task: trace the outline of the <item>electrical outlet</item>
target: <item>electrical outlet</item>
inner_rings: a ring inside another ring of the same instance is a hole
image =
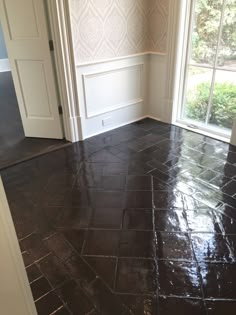
[[[112,118],[111,117],[107,117],[102,120],[102,124],[104,127],[109,125],[112,124]]]

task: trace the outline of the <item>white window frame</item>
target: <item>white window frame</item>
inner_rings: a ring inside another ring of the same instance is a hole
[[[175,13],[178,17],[180,21],[178,28],[178,41],[175,52],[172,51],[172,59],[175,55],[176,68],[177,67],[175,76],[174,93],[172,113],[172,123],[174,124],[196,132],[202,134],[213,137],[217,139],[229,142],[230,138],[231,132],[225,132],[219,128],[215,128],[212,126],[204,124],[196,124],[196,121],[186,120],[182,120],[182,113],[183,107],[185,103],[185,97],[187,73],[187,65],[199,66],[199,67],[212,69],[214,71],[214,75],[211,88],[213,88],[215,81],[215,74],[217,70],[236,71],[228,68],[217,67],[217,62],[218,56],[216,56],[214,65],[213,67],[202,65],[197,64],[197,65],[189,63],[190,56],[191,52],[191,35],[192,35],[194,11],[195,0],[185,1],[187,0],[180,0],[180,13]],[[222,29],[223,21],[223,14],[221,20],[221,29],[218,35],[218,39],[220,39]],[[169,41],[173,39],[173,35],[169,34]],[[208,108],[208,119],[210,112],[210,105]],[[211,92],[211,99],[213,94],[213,89]],[[194,128],[190,125],[194,123]],[[210,98],[209,103],[212,102]],[[173,22],[173,17],[171,19]],[[173,76],[173,69],[172,74]]]

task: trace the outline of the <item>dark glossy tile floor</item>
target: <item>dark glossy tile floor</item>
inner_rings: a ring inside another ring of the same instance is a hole
[[[37,156],[58,149],[69,144],[64,140],[29,138],[25,138],[16,96],[12,78],[11,72],[0,72],[0,170]]]
[[[236,147],[169,125],[146,119],[35,159],[5,170],[2,174],[33,294],[39,315],[59,314],[90,315],[174,315],[236,315]]]

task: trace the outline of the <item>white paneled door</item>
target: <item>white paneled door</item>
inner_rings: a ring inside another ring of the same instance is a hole
[[[37,314],[25,268],[13,222],[7,200],[1,178],[0,176],[0,271],[0,314],[3,315],[38,315]]]
[[[12,72],[15,87],[19,106],[23,125],[26,137],[54,138],[59,139],[63,138],[63,134],[60,117],[58,110],[58,99],[56,90],[56,86],[50,49],[45,7],[45,0],[0,0],[0,15],[5,36]]]

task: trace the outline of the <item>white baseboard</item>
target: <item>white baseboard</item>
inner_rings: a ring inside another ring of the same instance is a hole
[[[155,120],[159,122],[162,122],[161,118],[152,116],[151,115],[147,115],[147,119],[148,118]]]
[[[114,130],[127,125],[141,120],[146,118],[150,116],[143,116],[136,119],[128,121],[124,123],[119,124],[115,126],[109,127],[111,128],[107,128],[104,130],[100,130],[97,132],[89,135],[83,138],[83,140],[96,136],[100,134],[102,134],[109,131]]]
[[[11,71],[10,66],[10,64],[8,59],[0,59],[0,72],[6,72]]]
[[[74,116],[76,117],[69,117],[68,122],[69,120],[69,124],[71,131],[70,136],[66,139],[69,141],[73,143],[83,140],[82,125],[83,121],[82,117],[78,116]]]

